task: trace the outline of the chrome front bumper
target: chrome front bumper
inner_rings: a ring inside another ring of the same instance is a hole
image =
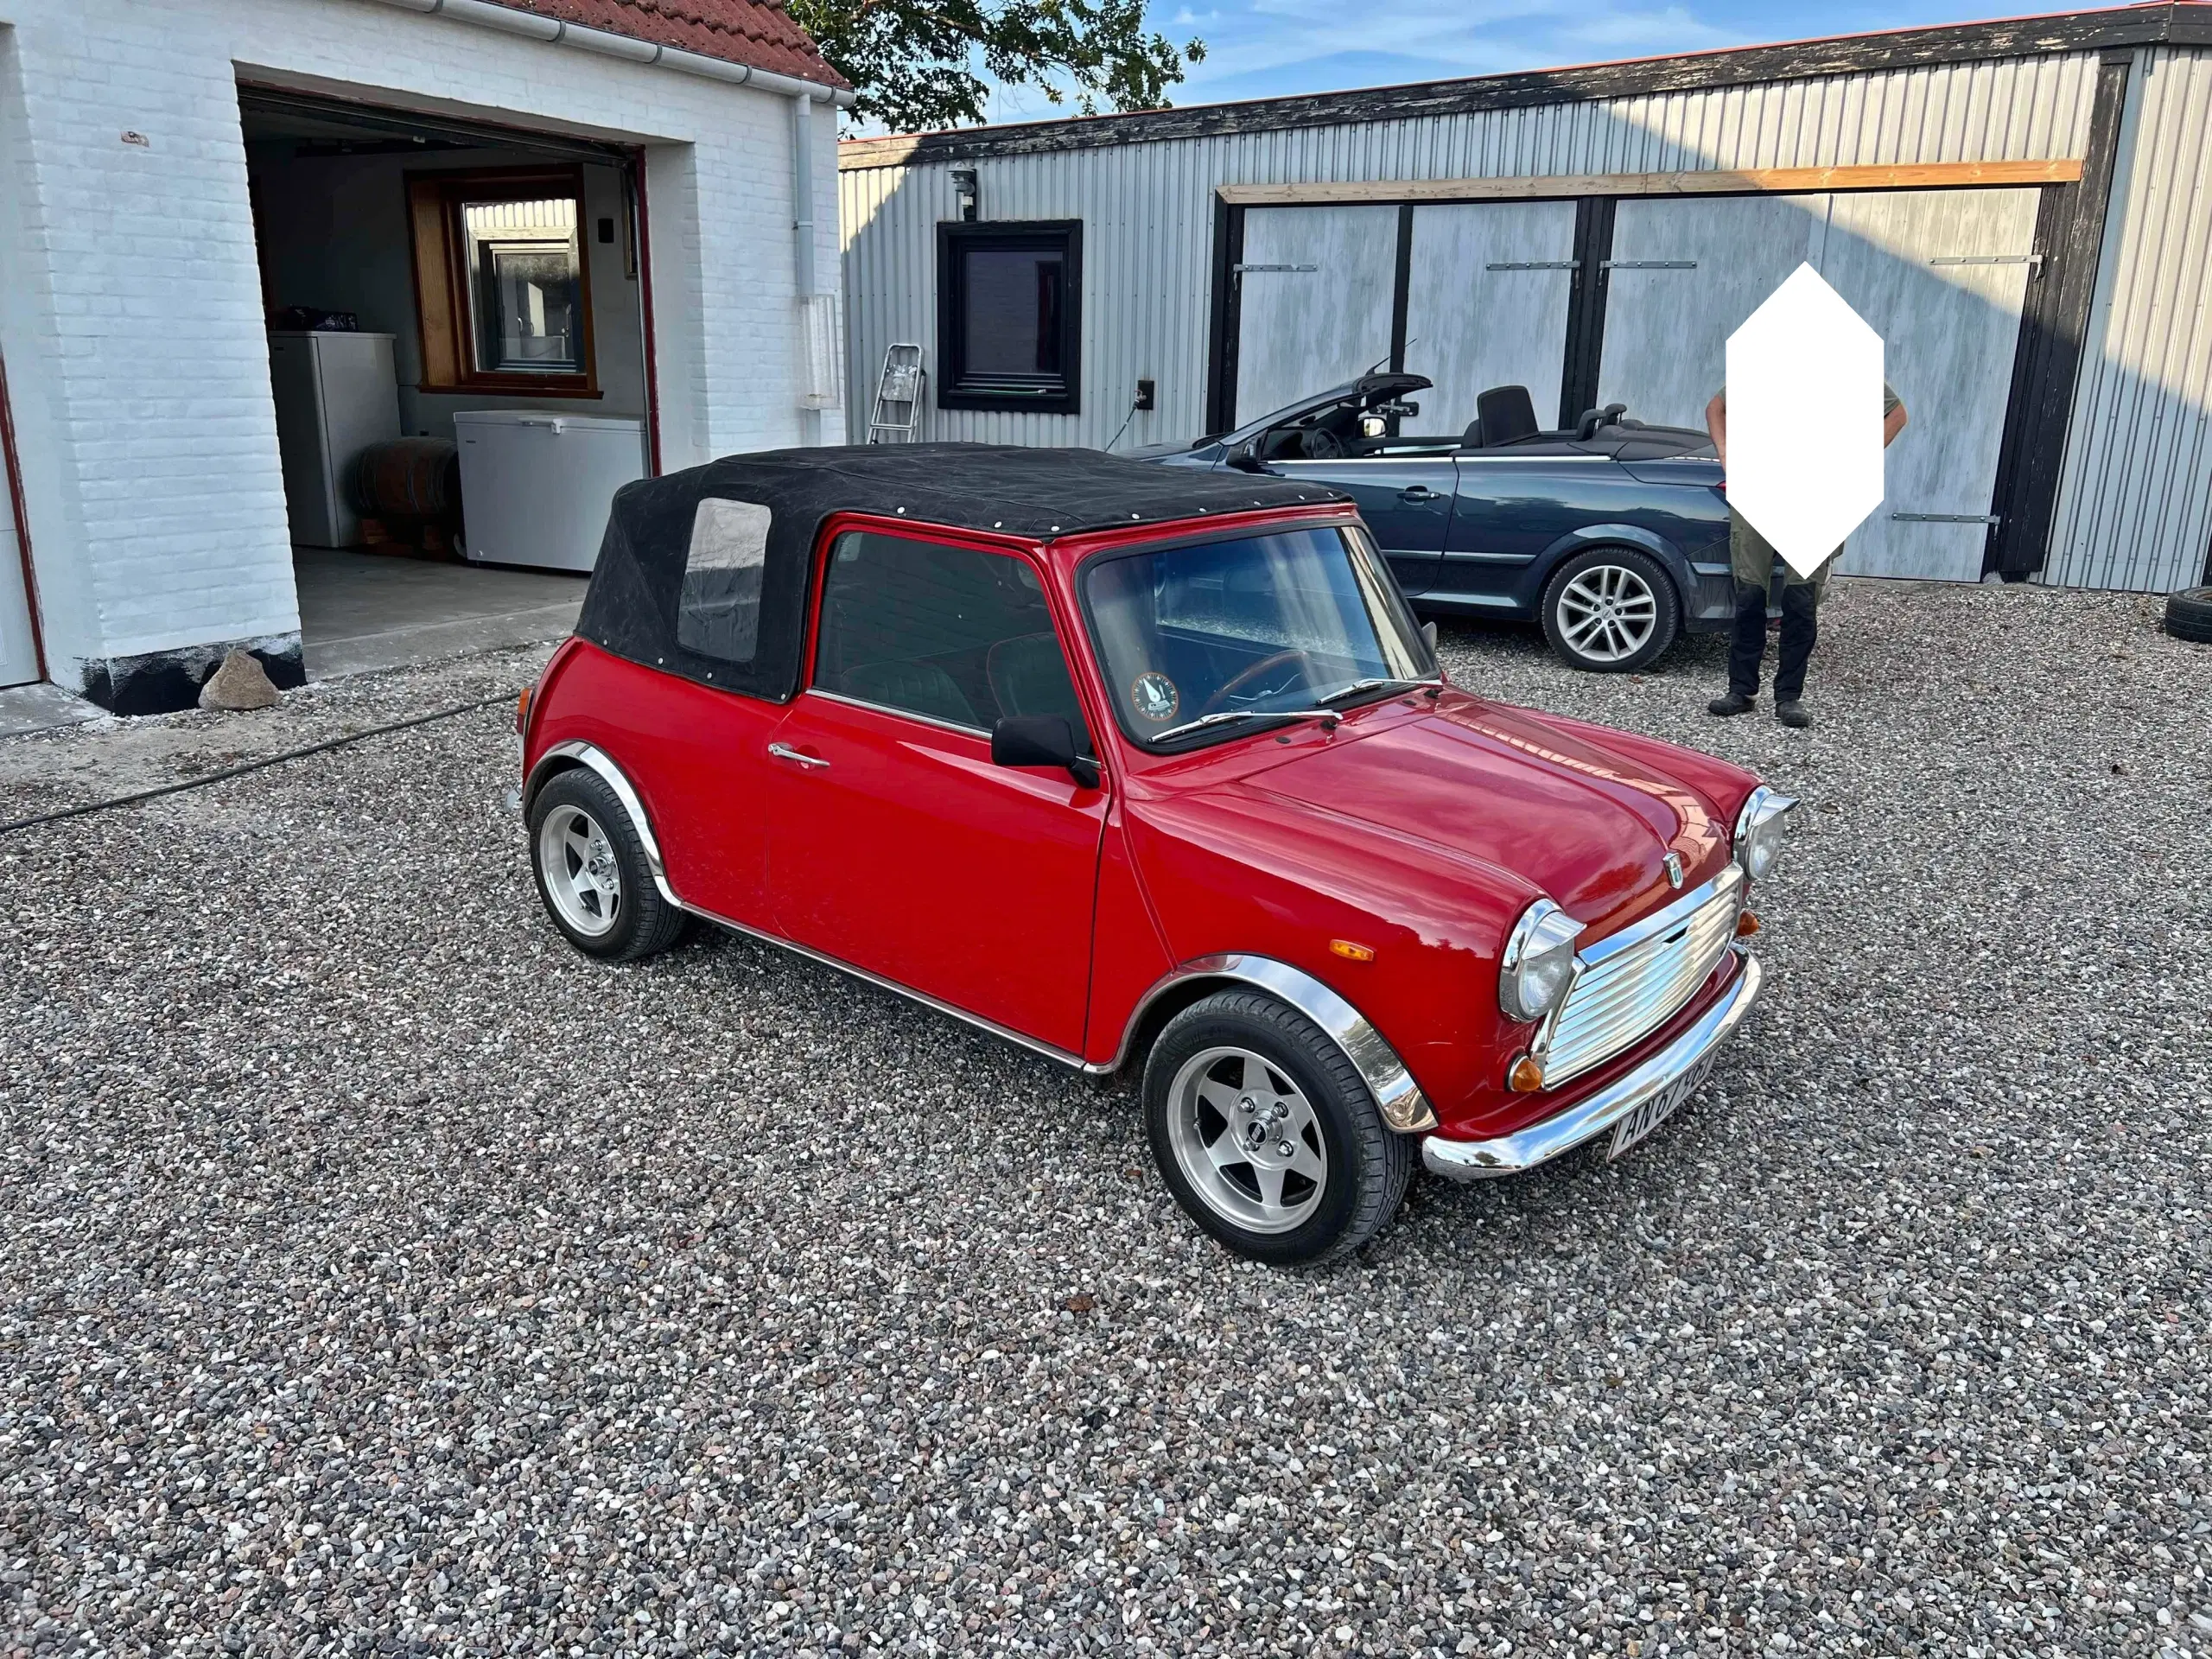
[[[1450,1140],[1433,1134],[1422,1139],[1422,1161],[1427,1169],[1451,1179],[1465,1181],[1511,1175],[1533,1168],[1605,1132],[1691,1069],[1732,1033],[1748,1012],[1758,994],[1762,976],[1758,962],[1745,954],[1740,973],[1726,996],[1700,1015],[1691,1026],[1643,1063],[1581,1101],[1521,1131],[1501,1138],[1476,1141]]]

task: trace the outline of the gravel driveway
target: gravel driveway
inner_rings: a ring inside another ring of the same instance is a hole
[[[1520,1181],[1463,1189],[1422,1179],[1399,1224],[1352,1264],[1304,1276],[1245,1266],[1200,1238],[1154,1179],[1128,1096],[761,945],[714,937],[639,969],[606,969],[569,951],[538,913],[514,811],[510,721],[493,708],[156,801],[0,838],[0,1651],[137,1653],[1856,1653],[2212,1655],[2212,652],[2156,634],[2154,602],[2122,595],[1837,583],[1813,673],[1814,731],[1706,718],[1719,645],[1696,640],[1638,679],[1573,676],[1521,632],[1446,632],[1454,675],[1504,696],[1697,743],[1752,765],[1807,804],[1761,908],[1771,991],[1695,1106],[1619,1166],[1582,1155]],[[265,716],[182,716],[0,744],[0,818],[518,685],[533,659],[514,654],[306,691]]]

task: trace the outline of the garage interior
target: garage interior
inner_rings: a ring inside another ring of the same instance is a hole
[[[571,626],[613,488],[652,470],[647,319],[633,150],[243,85],[240,101],[304,652],[309,677],[322,678],[556,637]]]

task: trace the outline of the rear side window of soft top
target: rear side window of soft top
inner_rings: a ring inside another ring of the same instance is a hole
[[[772,513],[765,505],[711,497],[701,499],[696,510],[678,601],[677,635],[678,645],[696,654],[740,664],[751,664],[757,646],[765,557]]]

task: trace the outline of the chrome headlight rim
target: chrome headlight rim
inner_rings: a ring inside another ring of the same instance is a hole
[[[1532,1023],[1546,1017],[1563,998],[1572,981],[1575,942],[1585,928],[1548,897],[1534,900],[1522,912],[1510,932],[1500,958],[1498,1000],[1501,1010],[1516,1023]],[[1538,1003],[1527,994],[1526,975],[1532,966],[1564,957],[1565,970],[1557,976],[1554,988]]]
[[[1732,841],[1734,860],[1750,880],[1758,880],[1770,874],[1779,854],[1783,830],[1782,820],[1799,805],[1798,800],[1762,784],[1751,791],[1738,816]]]

